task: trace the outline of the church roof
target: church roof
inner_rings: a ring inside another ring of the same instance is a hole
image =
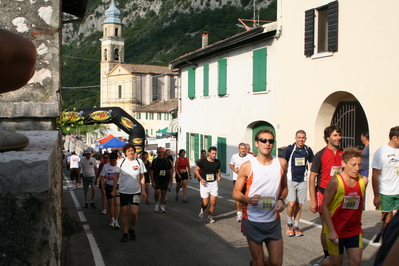
[[[121,12],[117,9],[115,5],[114,0],[112,0],[110,7],[105,11],[105,17],[106,17],[103,23],[103,24],[107,23],[111,23],[122,24],[121,19],[120,21],[120,16]]]
[[[164,101],[155,101],[148,105],[141,106],[133,110],[133,112],[141,112],[160,113],[169,113],[173,111],[178,109],[178,100],[179,99],[175,98],[170,100]]]
[[[147,74],[169,74],[167,73],[173,74],[171,70],[168,67],[164,66],[149,65],[133,64],[119,64],[128,71],[132,73]]]

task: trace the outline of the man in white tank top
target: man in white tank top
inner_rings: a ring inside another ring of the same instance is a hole
[[[246,162],[241,166],[233,192],[233,198],[238,201],[244,204],[241,230],[247,238],[248,243],[252,256],[251,265],[282,265],[283,259],[283,243],[281,229],[280,213],[284,210],[285,205],[284,200],[288,194],[286,173],[287,169],[287,165],[286,161],[271,154],[275,141],[273,132],[267,129],[262,129],[255,136],[255,144],[258,149],[258,155]],[[261,247],[265,241],[269,256],[265,261],[263,247]],[[246,187],[245,194],[241,191]]]

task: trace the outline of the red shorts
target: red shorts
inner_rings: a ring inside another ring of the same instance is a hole
[[[316,192],[317,204],[317,211],[320,213],[322,213],[322,204],[324,197],[324,195],[319,191]]]

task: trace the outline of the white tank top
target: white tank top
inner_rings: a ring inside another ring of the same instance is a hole
[[[245,203],[243,212],[244,218],[254,222],[271,222],[279,218],[279,212],[273,210],[274,208],[280,193],[280,188],[281,178],[283,174],[278,157],[273,156],[272,163],[269,165],[261,165],[255,157],[250,159],[252,170],[247,180],[247,189],[245,195],[251,197],[257,194],[262,195],[258,205],[256,207]]]

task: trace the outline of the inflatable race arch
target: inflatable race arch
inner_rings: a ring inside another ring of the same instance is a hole
[[[140,123],[139,123],[120,107],[103,107],[99,108],[82,108],[67,112],[64,114],[70,119],[69,124],[77,123],[83,121],[83,125],[106,124],[113,123],[116,125],[129,135],[129,143],[133,143],[136,149],[136,153],[144,150],[145,137],[145,133],[144,129]]]

